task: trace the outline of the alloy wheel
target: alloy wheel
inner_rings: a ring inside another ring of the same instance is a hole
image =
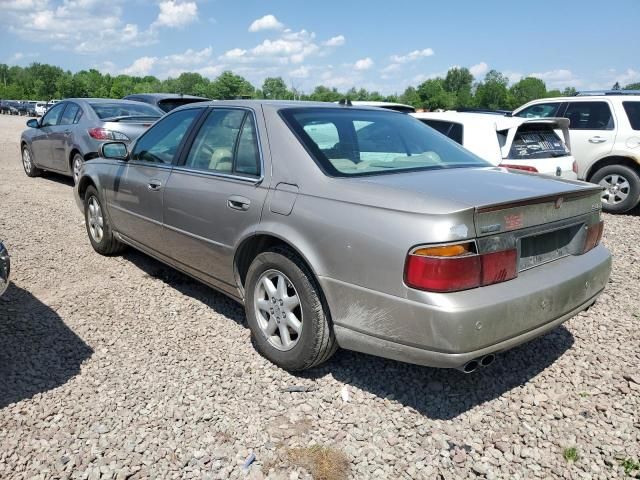
[[[88,202],[88,211],[87,220],[89,224],[89,230],[94,242],[99,243],[102,241],[104,233],[104,222],[101,207],[96,197],[92,196]]]
[[[602,194],[602,202],[613,206],[626,200],[630,192],[630,185],[628,180],[620,174],[611,174],[604,177],[598,184],[605,188]]]
[[[257,281],[255,288],[254,303],[258,326],[271,345],[278,350],[285,351],[292,349],[299,341],[303,326],[303,317],[299,295],[289,278],[283,273],[275,269],[271,269],[264,272]]]
[[[23,166],[25,170],[25,172],[30,173],[33,166],[30,153],[28,149],[24,148],[22,152],[22,156]]]
[[[83,161],[80,155],[76,155],[73,160],[72,171],[73,169],[73,178],[74,184],[77,184],[79,177]]]

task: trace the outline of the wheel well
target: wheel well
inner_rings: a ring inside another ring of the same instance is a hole
[[[236,251],[234,262],[235,271],[240,281],[241,286],[244,287],[248,270],[250,265],[257,255],[274,247],[278,246],[286,248],[296,253],[309,269],[312,271],[309,265],[294,247],[285,241],[277,237],[264,234],[255,235],[245,240]]]
[[[80,179],[80,182],[78,186],[78,194],[80,198],[84,200],[84,198],[87,188],[90,186],[96,187],[94,183],[90,177],[84,177]]]
[[[599,160],[591,166],[586,177],[586,181],[590,181],[593,176],[596,172],[604,167],[612,165],[623,165],[628,167],[634,170],[640,175],[640,166],[637,162],[632,159],[628,157],[618,156],[611,156]]]

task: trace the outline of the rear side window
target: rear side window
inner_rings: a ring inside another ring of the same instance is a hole
[[[518,128],[513,140],[508,157],[510,159],[534,159],[566,156],[570,154],[563,141],[560,139],[551,126],[545,125],[528,125],[524,124]]]
[[[259,176],[259,156],[255,126],[252,115],[248,111],[237,109],[214,109],[209,115],[196,136],[185,163],[185,167],[227,174],[236,173],[253,176]]]
[[[60,120],[59,125],[69,125],[73,124],[79,109],[78,105],[74,103],[69,103],[66,108]]]
[[[640,130],[640,102],[629,102],[627,101],[622,103],[630,123],[633,130]]]
[[[528,107],[517,113],[517,116],[527,118],[538,118],[553,117],[557,116],[561,102],[552,102],[546,103],[536,104]]]
[[[462,124],[457,123],[438,120],[424,119],[419,119],[424,123],[432,128],[433,128],[460,144],[463,144],[463,128]]]
[[[337,108],[292,108],[280,110],[280,114],[323,171],[329,175],[345,177],[393,173],[408,171],[471,167],[486,167],[490,164],[464,149],[459,145],[437,133],[413,117],[392,111]]]
[[[589,130],[612,130],[614,127],[613,119],[610,108],[607,102],[598,101],[588,102],[570,102],[564,116],[570,120],[570,129]]]
[[[165,112],[168,112],[181,106],[197,102],[205,101],[206,100],[190,99],[166,99],[158,101],[158,107]]]

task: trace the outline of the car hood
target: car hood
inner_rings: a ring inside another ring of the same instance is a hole
[[[561,194],[600,191],[600,187],[588,183],[509,170],[497,167],[489,168],[458,168],[379,175],[339,180],[346,183],[340,194],[341,200],[373,206],[427,214],[444,214],[472,208],[477,209],[485,207],[532,200]]]

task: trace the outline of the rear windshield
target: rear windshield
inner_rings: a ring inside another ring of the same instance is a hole
[[[623,104],[626,113],[628,117],[630,123],[633,130],[640,130],[640,102],[634,102],[625,101]]]
[[[563,142],[550,125],[530,125],[524,124],[518,128],[511,147],[508,158],[513,159],[534,159],[565,156],[570,155],[570,153]]]
[[[100,119],[118,117],[137,116],[158,117],[162,116],[162,113],[152,106],[146,104],[140,103],[90,103],[91,106]]]
[[[193,99],[166,99],[164,100],[160,100],[158,103],[159,108],[163,110],[164,112],[168,112],[174,109],[187,104],[198,102],[206,101],[207,100]]]
[[[281,115],[326,174],[344,177],[391,173],[404,171],[472,167],[487,167],[491,165],[414,118],[397,112],[350,109],[344,108],[298,108],[281,110]]]

